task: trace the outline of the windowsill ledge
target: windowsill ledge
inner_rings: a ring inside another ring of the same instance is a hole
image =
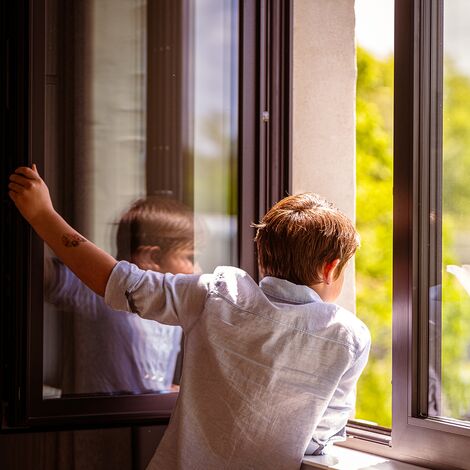
[[[365,470],[369,469],[394,470],[418,470],[423,468],[367,453],[333,445],[330,449],[328,455],[316,456],[305,456],[300,470],[323,469],[348,470]]]

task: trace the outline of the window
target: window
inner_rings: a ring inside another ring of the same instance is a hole
[[[405,122],[396,122],[396,174],[400,171],[399,181],[395,189],[395,214],[397,218],[395,232],[395,322],[394,339],[396,347],[394,373],[394,403],[398,408],[397,424],[393,426],[392,437],[397,434],[397,447],[404,453],[417,454],[417,449],[422,449],[419,457],[444,463],[450,466],[463,467],[467,464],[463,450],[468,443],[469,427],[463,420],[465,412],[451,412],[456,407],[464,410],[468,405],[464,399],[456,404],[451,387],[461,387],[462,376],[460,351],[462,343],[469,342],[465,330],[454,334],[448,322],[465,320],[454,316],[465,315],[458,300],[457,312],[449,310],[455,306],[456,285],[448,272],[449,260],[454,249],[448,240],[452,230],[452,216],[459,211],[458,201],[450,200],[450,192],[464,196],[458,186],[464,174],[462,159],[459,171],[462,177],[451,178],[458,164],[452,157],[453,146],[462,144],[462,140],[449,134],[455,127],[455,118],[459,113],[459,107],[449,98],[460,91],[451,80],[458,81],[459,69],[451,70],[452,57],[465,60],[465,54],[453,55],[458,51],[451,44],[463,44],[458,25],[470,13],[464,4],[441,2],[414,2],[412,6],[397,1],[397,16],[414,20],[397,24],[401,36],[397,43],[397,57],[400,53],[396,86],[397,93],[396,112]],[[410,370],[397,366],[407,356]],[[463,159],[466,154],[457,149],[453,158]],[[447,361],[452,357],[455,362],[450,372]],[[450,351],[449,341],[453,341],[458,351]],[[406,399],[409,409],[398,405]],[[410,439],[411,433],[415,436],[412,450]],[[419,37],[419,41],[411,41],[411,37]],[[406,53],[404,41],[409,41]],[[438,442],[442,451],[435,450]],[[459,73],[465,76],[465,68]]]
[[[465,31],[467,2],[415,1],[395,0],[393,146],[393,370],[391,430],[352,421],[349,432],[352,437],[343,445],[432,468],[467,468],[468,444],[468,324],[466,283],[467,265],[466,142],[468,121],[466,114],[467,61]],[[344,53],[352,43],[354,34],[354,15],[352,2],[339,7],[337,3],[299,1],[295,5],[294,70],[294,133],[293,170],[294,190],[314,190],[333,200],[350,215],[355,215],[349,204],[356,189],[359,198],[360,187],[354,188],[354,143],[351,138],[352,122],[352,53]],[[376,213],[375,200],[371,196],[357,212],[359,218]],[[379,96],[386,82],[377,80],[369,91]],[[366,239],[355,265],[361,269],[359,256],[368,254]],[[391,143],[380,141],[385,148],[389,163],[391,155]],[[381,424],[382,415],[372,420],[364,413],[358,417]],[[388,191],[390,180],[381,186],[374,186],[375,191]],[[385,376],[379,383],[381,392],[388,386]],[[383,3],[373,1],[369,9],[382,8]],[[382,220],[375,218],[372,226],[377,227]],[[387,13],[388,22],[393,23],[392,13]],[[364,315],[358,303],[358,316]],[[374,357],[369,366],[378,364]],[[376,388],[366,391],[373,394]]]
[[[174,272],[212,271],[216,265],[237,264],[237,219],[238,65],[238,2],[220,3],[208,1],[196,3],[123,1],[58,4],[46,3],[46,20],[57,15],[58,21],[46,36],[46,54],[44,171],[56,206],[80,232],[117,258],[135,262],[142,267]],[[129,394],[168,392],[178,377],[174,377],[181,340],[181,329],[165,327],[127,315],[116,315],[103,305],[46,250],[44,287],[43,398],[60,398],[74,395]],[[70,21],[70,26],[62,31],[60,25]]]
[[[395,0],[394,208],[393,285],[393,397],[392,438],[387,446],[378,444],[379,436],[370,429],[366,439],[377,443],[352,441],[347,445],[433,468],[467,468],[469,432],[468,421],[467,374],[469,338],[467,320],[466,266],[467,262],[466,235],[467,220],[465,171],[468,128],[465,101],[468,84],[468,72],[463,23],[470,12],[466,3],[460,2]]]
[[[154,2],[139,0],[58,2],[49,0],[3,5],[6,15],[16,20],[4,25],[8,76],[11,85],[2,116],[9,122],[9,165],[1,170],[7,175],[18,165],[36,162],[49,185],[56,207],[72,224],[103,248],[125,259],[132,251],[128,236],[122,245],[119,221],[136,200],[159,200],[181,208],[191,229],[191,246],[181,262],[209,271],[217,264],[236,264],[257,278],[252,223],[289,189],[290,133],[290,8],[288,2],[188,0]],[[1,228],[6,244],[2,278],[9,293],[2,300],[6,316],[2,318],[2,396],[6,402],[4,426],[96,425],[167,421],[176,398],[177,366],[180,333],[167,330],[150,331],[129,327],[127,315],[120,326],[113,322],[98,327],[93,310],[96,299],[74,282],[7,203],[2,208],[2,219],[14,222]],[[127,346],[133,344],[132,335],[152,336],[159,348],[141,351],[143,375],[129,380],[122,375],[131,368],[119,363],[109,375],[113,361],[125,354],[110,338],[119,328]],[[162,246],[151,244],[163,253],[158,262],[167,263]]]
[[[110,164],[97,158],[96,148],[103,144],[94,139],[93,127],[98,121],[85,119],[118,102],[110,98],[107,83],[87,80],[86,74],[122,73],[119,62],[133,56],[131,67],[118,79],[129,80],[134,85],[122,88],[132,106],[111,114],[116,127],[107,136],[122,138],[120,172],[113,173],[114,183],[108,186],[114,214],[98,198],[86,203],[87,210],[73,206],[67,209],[107,244],[107,231],[118,210],[135,197],[155,192],[170,193],[205,217],[207,231],[216,227],[225,234],[224,254],[256,276],[255,256],[249,224],[289,190],[292,176],[295,190],[307,189],[298,184],[299,171],[317,173],[310,160],[298,157],[294,170],[291,168],[290,51],[302,45],[291,41],[291,1],[217,1],[226,41],[220,41],[211,56],[223,58],[221,69],[216,73],[217,119],[207,118],[214,108],[198,100],[208,81],[203,61],[182,60],[205,55],[208,45],[196,30],[204,28],[208,2],[123,2],[134,8],[131,15],[116,8],[100,17],[106,23],[106,17],[123,17],[123,31],[129,33],[127,45],[116,48],[112,31],[99,27],[102,47],[80,49],[76,43],[100,14],[79,8],[93,2],[18,2],[4,5],[1,15],[15,20],[3,25],[8,92],[2,115],[8,161],[3,170],[6,176],[16,165],[34,160],[52,170],[47,179],[55,180],[59,204],[69,204],[82,196],[76,184],[83,182],[96,190],[90,165]],[[468,56],[462,27],[470,13],[465,2],[395,0],[394,232],[393,232],[393,415],[391,440],[385,430],[364,426],[346,445],[427,466],[462,469],[470,436],[468,423],[468,219],[466,180]],[[168,418],[175,393],[97,395],[96,391],[65,397],[62,387],[55,387],[62,398],[44,397],[43,379],[56,380],[54,343],[44,348],[44,332],[61,331],[54,316],[43,309],[43,247],[7,204],[2,205],[2,397],[7,404],[5,420],[8,425],[118,423]],[[342,128],[353,128],[353,98],[337,107],[346,111],[334,116],[314,116],[320,143],[337,148],[334,154],[336,167],[350,164],[335,157],[344,153]],[[198,189],[198,181],[217,167],[229,184],[217,186],[224,197],[223,209],[207,197],[205,182]],[[323,52],[323,62],[314,70],[293,67],[295,75],[312,74],[305,97],[321,88],[327,66],[339,65]],[[344,34],[352,43],[352,31],[336,27],[336,21],[313,23],[307,34],[322,32],[326,43]],[[60,62],[74,57],[77,82],[69,90],[60,84]],[[353,56],[341,56],[341,67],[328,74],[328,81],[344,73],[355,76]],[[90,52],[102,53],[107,40],[110,53],[92,67],[81,67]],[[321,173],[325,191],[318,190],[329,198],[332,175]],[[339,3],[315,2],[316,8],[338,8]],[[87,126],[66,122],[64,116],[77,116]],[[312,121],[298,118],[294,127],[297,132]],[[298,100],[299,107],[316,109],[316,102]],[[75,142],[87,143],[96,150],[74,149]],[[336,98],[336,90],[322,99],[330,106]],[[312,2],[296,2],[296,8],[311,8]],[[305,145],[305,154],[324,151]],[[72,148],[66,160],[58,149]],[[86,85],[101,83],[102,88],[87,90]],[[85,44],[93,45],[93,37],[85,35]],[[73,135],[86,129],[86,139]],[[171,27],[159,15],[172,18]],[[156,66],[161,51],[163,69]],[[137,165],[128,164],[127,158],[136,158]],[[348,176],[354,175],[354,166],[348,166]],[[305,50],[306,64],[313,50]],[[66,35],[65,43],[52,39]],[[329,124],[328,138],[321,134]],[[296,141],[297,150],[302,150],[300,139]],[[162,40],[166,45],[151,49]],[[129,168],[139,168],[131,177]]]
[[[440,416],[459,420],[470,421],[470,391],[469,387],[470,341],[470,303],[468,277],[468,267],[470,260],[468,248],[469,196],[466,173],[460,170],[469,166],[468,147],[470,132],[470,125],[467,119],[463,118],[470,106],[470,74],[469,63],[470,55],[465,47],[467,34],[464,25],[470,16],[470,10],[468,4],[455,2],[445,2],[443,14],[444,22],[442,96],[442,165],[440,177],[441,216],[436,218],[443,223],[439,240],[442,250],[442,295],[440,309],[440,317],[436,323],[436,332],[429,332],[436,338],[437,346],[429,371],[430,379],[436,379],[436,397],[433,396],[434,385],[429,384],[429,402],[428,411],[431,416]],[[430,348],[435,347],[430,340]],[[436,262],[441,261],[436,256]]]
[[[356,314],[368,325],[372,339],[371,349],[368,364],[358,383],[355,419],[391,428],[392,400],[392,261],[393,215],[393,14],[394,0],[355,0],[357,77],[356,84],[356,225],[361,237],[361,247],[356,255]]]

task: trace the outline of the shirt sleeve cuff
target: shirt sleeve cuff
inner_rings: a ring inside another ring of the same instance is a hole
[[[326,453],[327,447],[334,443],[334,442],[338,442],[346,440],[346,427],[342,427],[337,433],[332,436],[326,441],[322,443],[317,440],[318,439],[312,438],[310,441],[305,452],[305,455],[322,455]]]
[[[305,451],[305,455],[322,455],[323,451],[323,450],[325,446],[311,439]]]
[[[116,264],[111,273],[106,286],[104,299],[106,304],[115,310],[119,310],[131,312],[133,311],[129,302],[129,294],[134,288],[144,274],[146,272],[141,270],[136,266],[126,261],[121,261]]]

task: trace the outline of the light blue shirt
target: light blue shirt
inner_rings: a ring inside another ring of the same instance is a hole
[[[181,328],[161,324],[109,308],[101,297],[94,293],[60,262],[54,259],[48,267],[48,279],[46,290],[48,302],[58,309],[72,314],[74,342],[67,341],[65,347],[65,364],[61,387],[63,393],[92,394],[96,393],[127,394],[131,393],[138,394],[167,390],[171,387],[181,340]]]
[[[185,353],[180,393],[168,428],[150,464],[149,469],[293,469],[299,469],[304,452],[319,453],[329,441],[342,438],[347,421],[354,409],[356,383],[366,363],[370,346],[369,330],[356,316],[335,304],[324,303],[314,290],[272,277],[265,277],[259,285],[244,271],[231,267],[219,267],[210,275],[175,275],[144,271],[126,262],[119,262],[113,270],[106,289],[105,300],[113,309],[133,311],[145,318],[172,325],[181,325],[185,334]]]

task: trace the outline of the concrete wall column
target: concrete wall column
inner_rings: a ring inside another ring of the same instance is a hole
[[[294,17],[293,80],[293,193],[308,191],[315,192],[333,202],[353,220],[355,216],[355,109],[356,75],[355,25],[354,0],[295,0],[293,7]],[[355,312],[354,263],[349,263],[343,293],[337,303]]]

